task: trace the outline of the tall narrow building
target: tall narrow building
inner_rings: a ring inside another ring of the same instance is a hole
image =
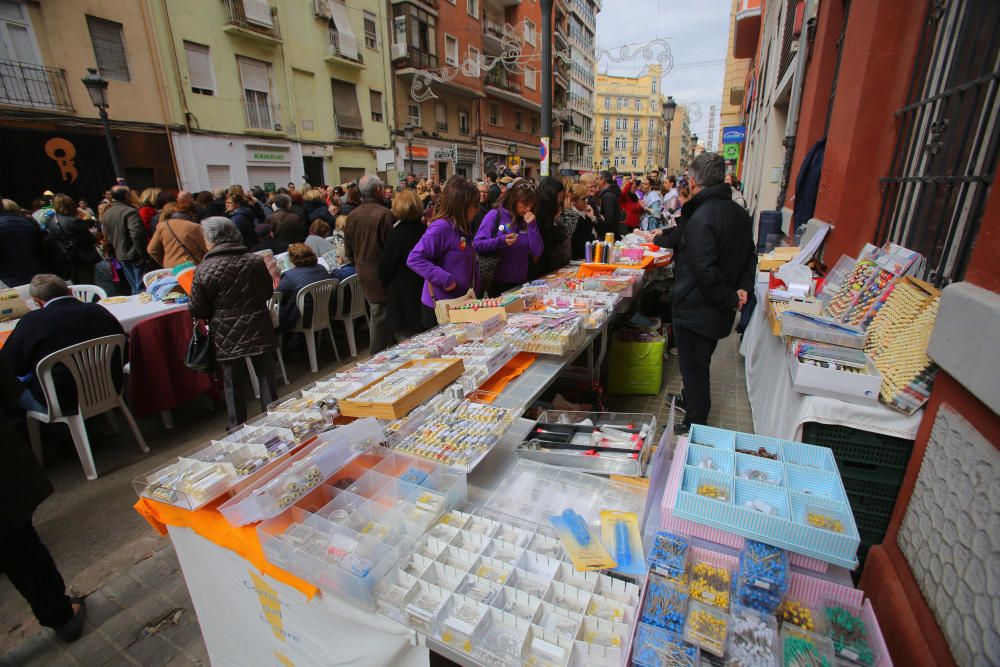
[[[600,0],[566,0],[570,10],[567,18],[569,63],[559,65],[567,68],[569,73],[569,84],[566,107],[570,112],[568,121],[564,122],[562,134],[563,140],[560,169],[566,173],[575,174],[594,169],[595,112],[596,42],[596,16],[601,8]]]

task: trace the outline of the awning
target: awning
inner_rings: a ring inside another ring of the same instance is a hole
[[[357,40],[352,28],[348,17],[346,5],[338,0],[326,0],[338,34],[338,43],[339,49],[342,55],[352,60],[358,60],[358,49]]]
[[[364,129],[363,123],[356,92],[356,86],[352,83],[332,80],[332,92],[337,124],[338,128],[360,130]]]

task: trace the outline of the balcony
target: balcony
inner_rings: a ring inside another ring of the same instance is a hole
[[[485,85],[518,95],[521,95],[521,85],[510,75],[505,71],[495,69],[490,71],[486,78]]]
[[[483,19],[483,48],[486,53],[499,55],[502,50],[503,28],[503,22],[498,22],[488,19]]]
[[[230,34],[249,38],[267,44],[274,45],[279,44],[282,40],[276,12],[272,6],[263,0],[223,0],[226,10],[226,24],[223,30]]]
[[[363,53],[356,47],[357,52],[355,56],[351,56],[345,55],[340,46],[340,42],[339,33],[331,29],[329,32],[329,40],[327,48],[327,53],[323,60],[329,63],[335,63],[340,64],[357,69],[364,69]]]
[[[761,0],[739,0],[735,21],[733,41],[733,57],[741,59],[754,57],[757,52],[761,23],[762,4]]]
[[[355,141],[359,142],[363,141],[363,131],[361,130],[350,128],[343,128],[338,126],[337,131],[337,138],[344,141]]]
[[[279,119],[279,106],[270,103],[266,94],[261,93],[251,97],[246,97],[242,99],[244,109],[245,123],[245,128],[276,132],[282,131]]]
[[[431,54],[411,46],[406,48],[405,56],[394,60],[397,70],[406,68],[431,69],[438,67],[438,58],[435,54]],[[395,56],[395,48],[401,44],[393,44],[394,54]]]
[[[641,137],[642,133],[641,129],[636,129],[634,128],[631,132],[632,136],[635,137]]]
[[[0,104],[38,109],[74,111],[70,98],[64,70],[27,63],[5,60],[0,60]]]
[[[486,3],[493,6],[504,8],[513,7],[517,6],[521,4],[521,0],[485,0]]]
[[[569,49],[569,42],[567,36],[568,30],[564,30],[560,25],[554,32],[555,41],[554,42],[557,48],[565,49]]]
[[[581,143],[589,144],[593,142],[594,136],[594,131],[587,131],[578,127],[574,126],[566,131],[564,136],[564,140],[569,141],[575,141]],[[606,136],[610,135],[610,130],[604,130],[602,133]]]

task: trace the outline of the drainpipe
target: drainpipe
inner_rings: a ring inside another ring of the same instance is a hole
[[[806,64],[809,47],[811,42],[810,35],[815,24],[816,0],[805,0],[803,16],[803,22],[800,34],[794,74],[785,133],[783,144],[785,148],[781,182],[776,203],[776,210],[780,211],[784,208],[795,149],[797,129],[800,111],[802,92],[804,85]]]
[[[143,15],[143,21],[147,42],[150,46],[151,59],[157,71],[159,80],[166,84],[166,75],[156,42],[156,36],[152,30],[151,9],[146,3],[140,3],[140,10]],[[163,116],[163,125],[176,181],[181,186],[181,177],[175,154],[175,149],[170,128],[171,114],[170,103],[166,96],[166,86],[159,86],[160,89],[158,95]],[[166,13],[166,6],[163,7],[166,19],[169,23],[169,17]],[[171,52],[173,52],[173,45],[171,41],[170,46]],[[168,38],[172,40],[172,31]],[[183,88],[180,93],[183,97]],[[185,115],[185,124],[187,119]]]

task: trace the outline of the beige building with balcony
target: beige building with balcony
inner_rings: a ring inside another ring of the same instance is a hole
[[[0,171],[0,192],[26,206],[45,189],[86,199],[94,206],[116,177],[124,177],[131,186],[141,189],[149,186],[176,187],[176,176],[168,140],[169,103],[160,84],[160,62],[148,47],[151,35],[145,3],[108,0],[48,0],[44,2],[0,1],[0,146],[17,167]],[[108,83],[107,95],[112,134],[122,169],[116,175],[98,112],[81,80],[93,66]]]
[[[395,176],[388,124],[392,107],[392,89],[387,80],[388,67],[386,7],[377,0],[309,0],[173,0],[168,3],[151,3],[158,49],[163,61],[164,79],[170,100],[171,132],[182,188],[197,190],[224,187],[232,183],[275,189],[290,183],[337,184],[357,179],[367,171]]]
[[[655,167],[663,167],[665,160],[665,121],[663,117],[663,105],[665,101],[661,88],[662,70],[660,64],[651,64],[637,77],[624,77],[599,74],[596,79],[596,133],[594,153],[595,169],[614,167],[621,173],[646,172]]]

